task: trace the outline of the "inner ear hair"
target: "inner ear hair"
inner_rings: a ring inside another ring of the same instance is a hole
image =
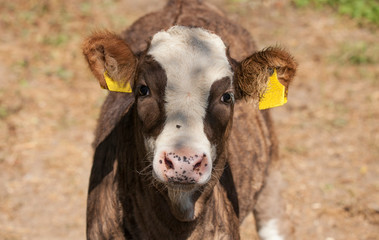
[[[94,32],[92,35],[85,40],[82,47],[84,56],[85,56],[90,68],[102,87],[106,89],[108,88],[104,77],[104,71],[115,81],[125,84],[133,79],[136,67],[136,58],[128,46],[121,37],[114,33],[108,31]]]
[[[285,50],[279,47],[269,47],[253,54],[241,62],[240,63],[236,70],[235,78],[236,98],[243,98],[247,99],[251,98],[256,99],[260,99],[266,88],[268,79],[272,74],[275,68],[279,80],[287,89],[296,72],[297,64],[292,56]]]

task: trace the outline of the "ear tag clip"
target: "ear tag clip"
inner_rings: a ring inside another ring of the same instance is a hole
[[[287,93],[284,85],[281,84],[278,79],[276,69],[274,69],[274,73],[270,76],[267,84],[267,88],[261,99],[259,103],[259,109],[261,110],[275,107],[283,105],[287,102]]]
[[[119,83],[110,78],[106,70],[104,73],[104,77],[109,90],[110,91],[118,92],[131,93],[132,91],[129,81],[125,86],[123,86]]]

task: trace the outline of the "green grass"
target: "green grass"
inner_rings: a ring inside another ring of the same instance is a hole
[[[0,106],[0,119],[5,119],[8,115],[8,111],[4,106]]]
[[[57,69],[56,73],[58,77],[62,80],[66,81],[67,83],[71,78],[72,80],[73,75],[73,74],[74,73],[65,67],[61,66]]]
[[[63,33],[59,33],[57,34],[52,34],[44,37],[42,41],[43,44],[52,45],[50,46],[57,47],[63,45],[69,42],[70,39],[68,34]]]
[[[302,7],[311,6],[315,7],[320,8],[327,6],[329,6],[336,10],[340,14],[347,15],[361,22],[369,22],[375,24],[373,25],[379,26],[379,1],[375,0],[293,0],[293,1],[297,7]]]
[[[331,56],[332,60],[344,64],[360,65],[377,64],[379,63],[379,46],[375,43],[369,43],[362,41],[356,42],[347,42],[341,45],[337,50],[335,54]]]

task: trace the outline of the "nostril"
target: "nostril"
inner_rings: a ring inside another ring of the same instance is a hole
[[[165,164],[167,169],[174,169],[174,165],[173,165],[172,161],[166,158],[165,159]]]
[[[193,169],[194,171],[199,170],[202,162],[202,160],[201,160],[195,164]]]

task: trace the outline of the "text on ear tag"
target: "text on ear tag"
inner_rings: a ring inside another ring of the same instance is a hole
[[[127,82],[125,86],[123,86],[118,82],[117,82],[110,78],[106,71],[105,73],[104,71],[104,77],[109,90],[109,91],[120,92],[131,93],[132,91],[131,87],[129,82]]]
[[[275,107],[283,105],[287,102],[287,95],[286,91],[285,86],[280,83],[277,77],[277,73],[275,68],[274,73],[270,76],[267,84],[267,88],[261,99],[259,103],[259,109],[261,110]]]

